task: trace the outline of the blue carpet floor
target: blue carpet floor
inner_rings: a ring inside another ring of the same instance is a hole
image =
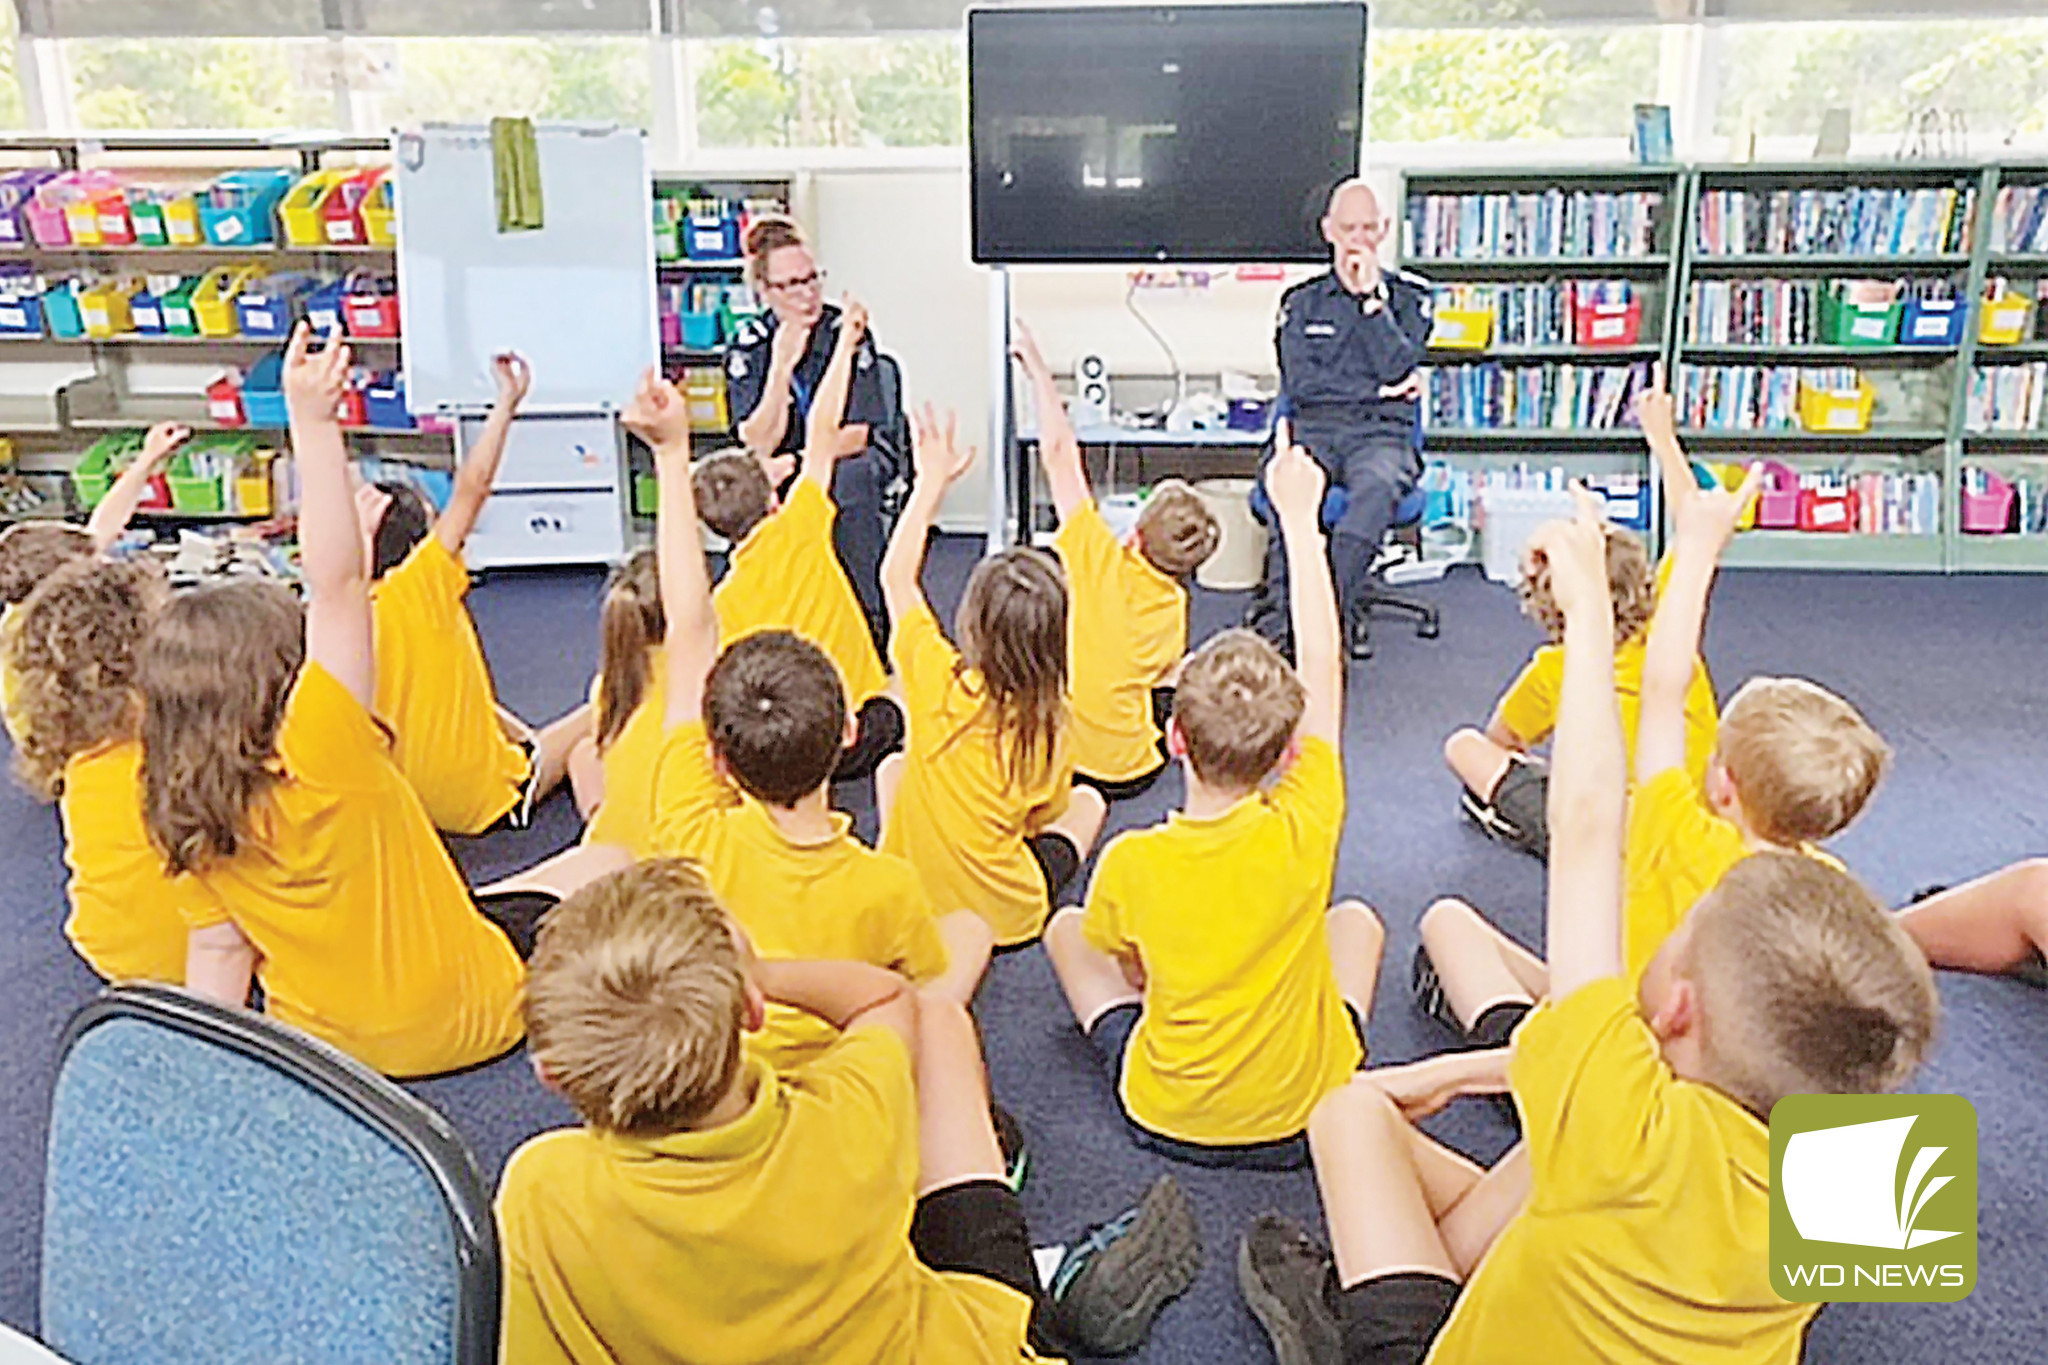
[[[2048,848],[2039,773],[2048,721],[2048,598],[2039,581],[1749,573],[1726,576],[1714,604],[1707,657],[1722,696],[1754,672],[1805,674],[1850,696],[1897,748],[1897,768],[1864,816],[1835,847],[1880,894],[1895,903],[1926,882],[1952,882]],[[1540,866],[1489,843],[1459,819],[1438,746],[1455,724],[1478,721],[1536,639],[1506,593],[1464,572],[1425,592],[1444,606],[1444,637],[1420,642],[1395,623],[1382,627],[1378,657],[1353,671],[1346,738],[1350,807],[1335,889],[1375,905],[1389,926],[1388,956],[1369,1029],[1375,1059],[1393,1063],[1440,1049],[1445,1039],[1411,1004],[1405,982],[1416,918],[1434,896],[1455,893],[1489,910],[1527,943],[1540,944]],[[1946,1031],[1918,1087],[1968,1096],[1981,1123],[1981,1273],[1973,1298],[1948,1306],[1842,1306],[1825,1311],[1811,1336],[1809,1361],[1963,1365],[2041,1359],[2048,1329],[2048,1045],[2048,993],[2013,981],[1943,975]],[[41,1163],[56,1038],[64,1020],[96,987],[60,936],[63,876],[56,819],[8,785],[0,793],[0,1320],[34,1329]],[[1063,1240],[1133,1200],[1168,1162],[1133,1149],[1122,1134],[1111,1093],[1070,1020],[1041,950],[998,960],[978,999],[996,1095],[1019,1116],[1035,1155],[1025,1199],[1039,1242]],[[1166,1310],[1140,1361],[1262,1361],[1271,1357],[1234,1284],[1235,1242],[1252,1215],[1270,1207],[1321,1227],[1311,1174],[1241,1175],[1179,1169],[1201,1218],[1208,1259],[1195,1291]],[[575,573],[493,577],[471,599],[505,702],[532,720],[551,718],[579,699],[595,662],[597,578]],[[518,1055],[481,1071],[412,1087],[455,1122],[491,1178],[525,1137],[570,1120]],[[557,797],[529,832],[460,843],[456,855],[477,882],[526,865],[573,838],[573,811]],[[1509,1134],[1487,1105],[1464,1103],[1432,1124],[1439,1136],[1486,1161],[1504,1149]],[[976,546],[956,538],[935,550],[929,579],[942,616],[949,614]],[[1180,793],[1176,774],[1144,799],[1113,810],[1108,832],[1156,821]],[[1226,624],[1241,607],[1237,598],[1197,593],[1195,638]],[[847,794],[864,833],[873,834],[866,791]]]

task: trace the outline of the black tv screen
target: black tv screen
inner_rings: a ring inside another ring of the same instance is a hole
[[[1357,170],[1361,139],[1367,7],[1359,2],[972,9],[968,15],[973,259],[985,263],[1067,263],[1315,261],[1327,254],[1316,227],[1328,189]]]

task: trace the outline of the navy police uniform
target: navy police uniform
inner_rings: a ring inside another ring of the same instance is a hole
[[[1295,285],[1282,296],[1276,339],[1282,396],[1293,423],[1293,437],[1325,468],[1331,488],[1343,487],[1347,500],[1343,516],[1329,528],[1332,576],[1346,628],[1368,583],[1370,567],[1400,499],[1413,487],[1421,472],[1417,440],[1419,406],[1416,400],[1380,397],[1380,388],[1407,380],[1424,360],[1431,325],[1432,291],[1428,281],[1404,271],[1383,271],[1379,288],[1362,295],[1351,294],[1331,270]],[[1271,530],[1263,585],[1247,622],[1276,644],[1291,644],[1285,551],[1276,520]]]
[[[833,472],[830,492],[838,511],[834,533],[834,548],[879,642],[886,641],[887,620],[878,579],[886,543],[884,495],[895,473],[892,458],[872,442],[864,452],[838,460]],[[778,320],[772,311],[743,323],[734,337],[726,361],[728,403],[734,440],[739,439],[739,425],[759,405],[771,367],[772,346]],[[800,453],[811,403],[837,341],[841,309],[827,303],[792,377],[789,419],[774,451]],[[874,335],[869,330],[858,347],[849,386],[844,425],[867,424],[872,432],[888,423],[892,416],[882,382]]]

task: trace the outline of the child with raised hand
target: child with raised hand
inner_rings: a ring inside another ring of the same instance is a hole
[[[513,419],[531,383],[531,370],[523,359],[507,352],[492,359],[498,394],[476,442],[457,471],[447,508],[435,518],[420,493],[403,483],[364,484],[356,492],[370,570],[377,667],[374,713],[393,729],[393,759],[414,787],[436,826],[449,833],[474,835],[498,825],[525,827],[537,802],[563,778],[570,748],[589,728],[588,712],[581,709],[537,734],[499,706],[477,633],[464,601],[471,582],[460,555],[494,485]]]
[[[593,732],[572,745],[569,772],[578,808],[587,820],[584,844],[617,846],[637,857],[649,856],[653,848],[654,775],[663,733],[666,666],[663,647],[667,625],[660,593],[657,557],[652,547],[637,550],[612,572],[605,585],[600,614],[600,666],[588,693]]]
[[[914,993],[894,974],[864,963],[760,960],[723,912],[700,867],[683,859],[653,859],[598,881],[566,900],[543,928],[525,1003],[535,1070],[576,1108],[586,1125],[535,1137],[508,1162],[496,1204],[504,1262],[501,1344],[506,1365],[652,1364],[686,1359],[836,1365],[1039,1361],[1052,1340],[1090,1355],[1128,1352],[1141,1343],[1160,1307],[1190,1284],[1201,1262],[1198,1232],[1185,1197],[1171,1178],[1160,1180],[1137,1208],[1085,1237],[1041,1292],[1021,1203],[1004,1184],[974,1025],[962,1006]],[[797,1071],[779,1071],[742,1042],[772,1004],[816,1014],[838,1037],[821,1057]]]
[[[1069,745],[1067,586],[1056,560],[1023,546],[983,559],[972,572],[955,618],[958,647],[947,640],[922,591],[920,573],[928,536],[944,493],[970,466],[976,452],[958,447],[953,413],[941,420],[928,404],[916,422],[914,492],[896,527],[882,566],[882,588],[893,626],[890,654],[905,697],[909,725],[906,752],[886,759],[876,777],[885,851],[905,858],[916,868],[933,904],[943,910],[966,907],[984,916],[1002,947],[1020,946],[1040,936],[1054,898],[1078,871],[1102,824],[1107,804],[1092,788],[1073,788]]]
[[[168,875],[144,828],[138,733],[140,701],[135,689],[136,659],[156,614],[169,599],[168,588],[152,560],[117,562],[89,558],[70,561],[52,573],[16,609],[4,638],[4,665],[18,686],[17,778],[38,798],[58,801],[69,868],[67,938],[90,967],[105,979],[183,982],[187,941],[184,912],[203,909],[207,899],[194,877]]]
[[[1345,662],[1319,519],[1325,475],[1312,458],[1287,442],[1284,426],[1265,478],[1288,546],[1299,670],[1249,630],[1225,631],[1192,655],[1184,668],[1166,741],[1186,769],[1186,807],[1160,826],[1121,834],[1104,849],[1083,909],[1063,908],[1046,930],[1046,948],[1074,1014],[1112,1080],[1132,1134],[1143,1146],[1203,1165],[1277,1169],[1305,1163],[1304,1125],[1322,1096],[1346,1082],[1359,1065],[1383,936],[1372,910],[1354,900],[1331,906],[1331,886],[1346,803],[1339,740]]]
[[[237,1006],[260,977],[269,1012],[392,1076],[424,1075],[467,1066],[501,1055],[521,1039],[519,1001],[524,975],[517,939],[531,933],[537,898],[519,895],[498,909],[509,921],[501,927],[480,913],[369,708],[377,677],[369,584],[344,442],[335,414],[349,371],[349,349],[334,338],[316,353],[302,323],[287,348],[284,375],[293,450],[302,486],[300,532],[306,605],[268,581],[234,582],[182,594],[162,610],[140,661],[145,819],[170,873],[195,875],[210,903],[185,910],[189,933],[185,978],[189,990]],[[586,860],[586,871],[618,865],[614,860]]]
[[[30,520],[0,530],[0,722],[19,746],[23,734],[17,723],[17,686],[3,659],[13,611],[43,581],[72,561],[106,553],[126,529],[154,477],[170,457],[190,438],[190,428],[178,423],[158,423],[147,430],[140,453],[114,480],[83,528],[62,521]]]
[[[838,512],[829,492],[836,462],[845,453],[844,417],[854,358],[867,332],[868,310],[849,295],[845,303],[834,348],[809,409],[799,478],[779,506],[774,486],[759,460],[741,448],[709,456],[690,470],[698,512],[708,527],[732,544],[727,571],[712,594],[724,645],[761,631],[789,631],[821,648],[841,674],[855,714],[856,738],[840,758],[833,779],[846,780],[870,775],[885,755],[901,747],[904,730],[903,710],[885,693],[889,682],[859,601],[833,547]]]
[[[1240,1247],[1240,1284],[1283,1360],[1336,1359],[1451,1365],[1509,1360],[1669,1360],[1734,1365],[1796,1360],[1816,1305],[1782,1301],[1769,1279],[1770,1108],[1786,1093],[1878,1093],[1902,1086],[1926,1054],[1939,1012],[1929,970],[1913,944],[1855,880],[1817,860],[1772,851],[1729,868],[1634,982],[1623,968],[1622,869],[1626,755],[1614,697],[1612,604],[1606,591],[1605,539],[1591,495],[1582,494],[1578,519],[1545,527],[1538,536],[1566,622],[1564,676],[1551,785],[1547,940],[1551,996],[1518,1031],[1506,1075],[1529,1134],[1524,1174],[1487,1172],[1423,1134],[1411,1121],[1470,1087],[1465,1055],[1364,1075],[1323,1101],[1308,1130],[1334,1255],[1329,1258],[1284,1217],[1261,1216]],[[1740,505],[1732,499],[1711,501],[1681,523],[1681,545],[1725,539]],[[1526,1207],[1492,1235],[1521,1178],[1530,1182]],[[1658,1246],[1683,1248],[1683,1255],[1646,1256]]]
[[[1013,352],[1033,386],[1039,425],[1038,449],[1060,524],[1053,548],[1067,570],[1070,593],[1071,740],[1077,781],[1092,787],[1110,801],[1131,799],[1149,788],[1170,763],[1163,732],[1164,716],[1171,710],[1171,684],[1187,647],[1187,593],[1183,582],[1214,552],[1221,535],[1214,517],[1185,482],[1169,479],[1153,489],[1132,532],[1121,543],[1114,537],[1094,500],[1078,444],[1051,374],[1028,328],[1019,323]]]
[[[913,869],[899,858],[869,850],[851,837],[847,817],[829,809],[829,780],[851,734],[845,690],[836,669],[821,648],[787,631],[756,631],[719,652],[719,623],[709,589],[692,493],[688,407],[672,385],[650,372],[622,416],[626,426],[653,449],[662,487],[657,532],[664,601],[668,603],[666,731],[656,775],[654,841],[659,855],[690,857],[702,865],[716,895],[760,951],[772,957],[849,959],[895,970],[965,1004],[987,961],[991,938],[980,918],[963,909],[938,922]],[[816,1056],[834,1039],[830,1028],[812,1015],[774,1005],[755,1044],[776,1066],[786,1069]],[[819,403],[830,400],[835,368],[842,398],[847,366],[836,355],[819,393]]]

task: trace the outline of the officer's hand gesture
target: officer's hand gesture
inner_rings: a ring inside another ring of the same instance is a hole
[[[971,446],[963,451],[957,445],[957,413],[949,409],[942,416],[932,403],[927,402],[914,418],[913,465],[918,485],[942,490],[958,480],[973,464],[979,452]]]
[[[795,324],[783,319],[775,328],[771,345],[771,364],[775,371],[786,375],[794,372],[808,348],[811,332],[811,324]]]
[[[1345,251],[1339,260],[1340,279],[1350,293],[1363,293],[1378,287],[1382,277],[1382,267],[1376,252],[1369,249]]]

